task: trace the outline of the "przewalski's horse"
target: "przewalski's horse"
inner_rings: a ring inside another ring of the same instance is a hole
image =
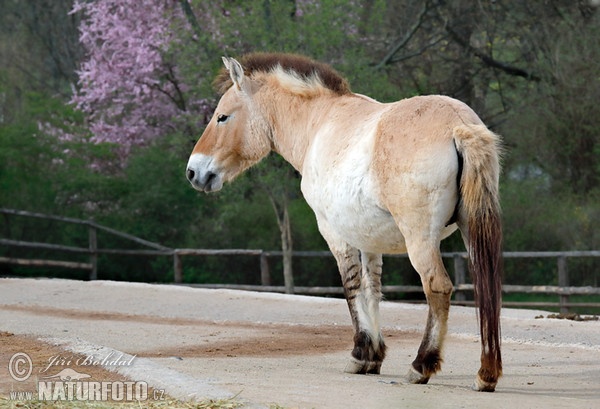
[[[381,298],[382,253],[408,253],[410,261],[420,276],[429,307],[424,337],[408,374],[411,383],[425,383],[441,368],[443,347],[453,285],[444,267],[440,252],[440,242],[458,228],[467,247],[478,306],[482,348],[481,365],[473,387],[480,391],[493,391],[502,372],[500,344],[501,272],[501,227],[498,191],[500,141],[465,103],[443,96],[421,96],[385,104],[351,92],[345,79],[329,66],[297,55],[256,53],[242,57],[241,64],[233,58],[222,58],[225,66],[214,82],[223,94],[213,117],[192,152],[187,168],[187,176],[194,188],[207,192],[217,191],[227,182],[274,151],[280,154],[302,175],[301,188],[306,200],[315,213],[319,228],[337,261],[355,333],[351,360],[345,371],[353,373],[379,373],[386,349],[380,329],[379,306]]]

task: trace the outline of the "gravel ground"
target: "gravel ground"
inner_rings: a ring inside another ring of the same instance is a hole
[[[63,350],[63,356],[122,357],[123,365],[104,365],[95,376],[113,380],[101,370],[109,370],[118,376],[148,383],[151,388],[181,399],[199,399],[237,396],[247,407],[268,407],[272,405],[293,408],[481,408],[600,408],[600,321],[578,322],[534,317],[549,314],[542,311],[503,309],[502,320],[504,374],[495,393],[477,393],[469,389],[478,368],[479,350],[476,316],[473,308],[452,307],[443,370],[426,385],[406,385],[404,377],[419,345],[427,314],[426,306],[386,302],[382,304],[382,322],[389,353],[379,376],[348,375],[343,372],[352,346],[352,329],[344,300],[225,290],[207,290],[176,286],[100,281],[90,282],[50,279],[0,279],[0,330],[6,336],[0,336],[0,393],[6,396],[18,386],[8,372],[9,357],[18,348],[29,354],[39,354],[40,344],[48,348],[43,358],[49,360]],[[45,371],[54,374],[68,367],[84,374],[93,368],[63,363]],[[34,365],[34,374],[49,364],[38,360]],[[35,340],[36,353],[25,340]]]

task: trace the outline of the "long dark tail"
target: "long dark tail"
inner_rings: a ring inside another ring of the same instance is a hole
[[[461,203],[461,216],[468,226],[468,249],[470,261],[469,265],[474,285],[475,299],[479,309],[479,321],[482,345],[481,368],[478,375],[480,380],[489,385],[492,391],[502,372],[500,337],[500,319],[503,263],[502,258],[502,229],[498,190],[498,184],[500,169],[500,138],[482,125],[465,125],[454,128],[454,136],[458,152],[463,158],[463,172],[460,185]]]

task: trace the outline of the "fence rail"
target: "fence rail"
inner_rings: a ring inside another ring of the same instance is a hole
[[[88,242],[86,247],[67,246],[58,244],[24,241],[0,238],[0,246],[49,250],[88,255],[89,263],[60,260],[47,260],[6,257],[0,257],[0,263],[40,267],[55,267],[86,270],[90,271],[90,281],[98,278],[98,254],[142,256],[162,256],[173,257],[174,284],[183,284],[183,257],[228,256],[241,255],[259,257],[261,285],[217,284],[185,284],[193,287],[238,289],[254,291],[285,292],[285,286],[271,286],[269,259],[283,256],[283,251],[266,251],[259,249],[174,249],[125,233],[101,225],[93,221],[49,215],[17,210],[0,208],[0,214],[37,218],[81,225],[88,228]],[[503,284],[503,293],[551,294],[559,297],[559,302],[504,302],[506,306],[545,307],[559,307],[562,312],[568,312],[571,307],[581,307],[600,308],[600,302],[570,302],[570,295],[600,295],[600,287],[574,287],[569,285],[568,258],[592,257],[600,257],[600,251],[551,251],[549,252],[503,252],[504,258],[553,258],[557,260],[558,286],[537,285],[531,286]],[[467,271],[467,252],[444,252],[441,257],[453,260],[454,268],[455,299],[452,303],[462,305],[473,305],[472,301],[467,300],[466,294],[473,291],[473,285],[466,283]],[[98,247],[97,231],[103,231],[151,249],[104,249]],[[294,286],[294,293],[314,295],[343,294],[343,287],[312,287]],[[383,293],[422,293],[422,286],[387,285],[382,287]],[[329,251],[293,251],[293,257],[333,257]],[[388,257],[407,258],[407,255],[393,255]]]

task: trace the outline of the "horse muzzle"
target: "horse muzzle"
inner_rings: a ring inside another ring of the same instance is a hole
[[[193,154],[189,160],[186,172],[187,178],[195,189],[204,192],[212,192],[220,190],[223,185],[223,178],[222,173],[215,164],[212,157],[201,154]]]

